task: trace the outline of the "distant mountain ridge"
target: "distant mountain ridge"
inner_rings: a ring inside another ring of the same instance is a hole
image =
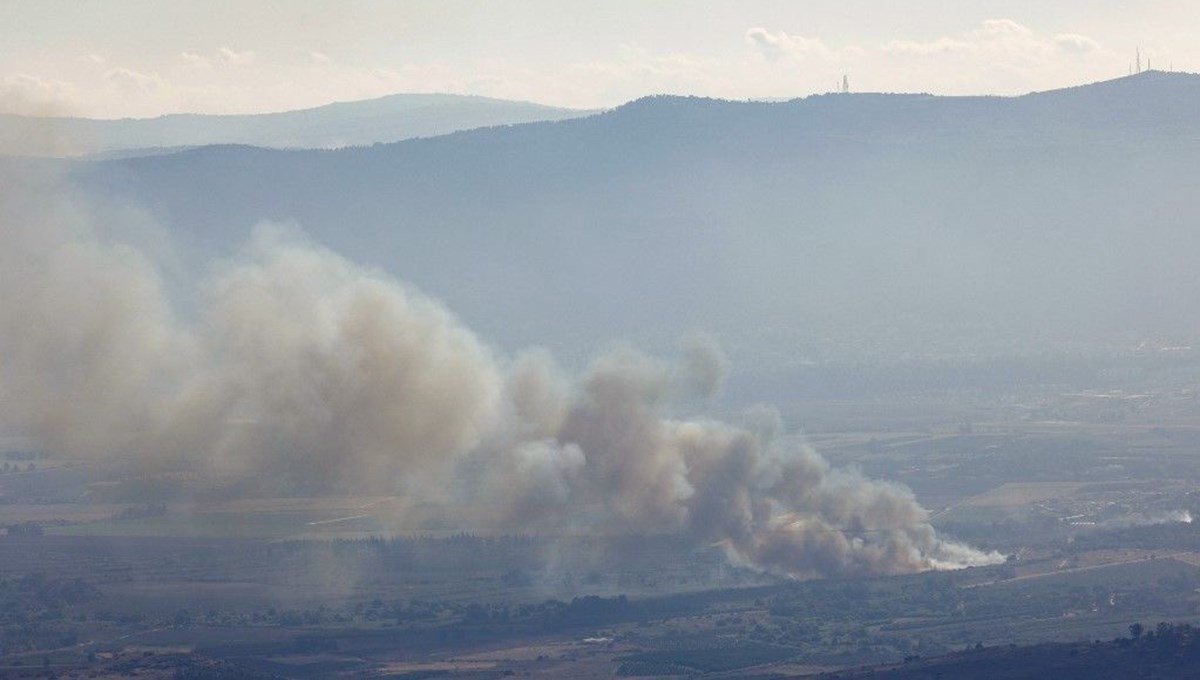
[[[470,131],[385,145],[329,151],[284,151],[218,145],[152,157],[69,164],[80,188],[109,200],[128,199],[148,207],[189,252],[226,255],[262,220],[293,221],[318,241],[354,259],[382,268],[441,298],[488,339],[508,348],[546,343],[562,354],[586,354],[615,339],[659,346],[691,329],[712,331],[741,365],[781,366],[835,358],[992,356],[1132,346],[1145,334],[1200,334],[1200,272],[1193,260],[1200,247],[1200,76],[1151,72],[1109,82],[1019,97],[937,97],[926,95],[832,94],[778,103],[738,102],[682,97],[650,97],[590,117]]]
[[[335,103],[313,108],[274,113],[234,115],[174,114],[142,119],[45,118],[0,114],[0,153],[63,156],[106,154],[115,156],[156,154],[162,149],[175,149],[216,144],[240,144],[278,148],[334,148],[395,142],[416,137],[436,136],[466,129],[578,117],[592,112],[475,96],[439,94],[398,94],[367,100]]]
[[[1152,127],[1168,132],[1195,127],[1200,99],[1200,75],[1152,71],[1139,74],[1096,83],[1017,96],[944,96],[919,93],[834,93],[774,102],[745,102],[693,97],[661,96],[640,98],[613,110],[612,115],[676,115],[703,109],[734,111],[749,118],[768,115],[772,111],[787,110],[795,124],[809,125],[812,133],[853,133],[860,136],[899,130],[909,133],[920,131],[946,132],[964,129],[974,134],[1019,128],[1030,133],[1046,129],[1060,133],[1067,124],[1085,130],[1115,127]]]

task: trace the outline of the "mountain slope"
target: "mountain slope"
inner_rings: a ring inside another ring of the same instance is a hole
[[[766,366],[812,359],[1026,354],[1129,346],[1146,335],[1200,331],[1200,274],[1190,256],[1200,247],[1200,163],[1200,76],[1149,73],[1106,83],[1014,98],[907,95],[827,95],[775,104],[664,97],[641,99],[602,115],[337,151],[280,151],[224,146],[153,157],[75,165],[76,181],[88,191],[149,206],[189,252],[231,253],[260,220],[294,221],[315,239],[350,257],[374,264],[443,298],[488,338],[509,347],[543,343],[583,355],[613,338],[665,345],[689,328],[715,332],[739,361]]]
[[[398,94],[370,100],[335,103],[315,108],[287,112],[250,115],[210,115],[176,114],[147,119],[102,120],[77,118],[36,118],[0,114],[0,149],[8,153],[42,155],[84,155],[221,144],[239,144],[283,148],[333,148],[391,142],[418,137],[442,135],[461,130],[545,120],[557,120],[585,115],[589,112],[473,96],[430,94]]]

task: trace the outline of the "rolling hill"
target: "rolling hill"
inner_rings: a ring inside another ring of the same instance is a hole
[[[18,154],[69,156],[93,154],[109,157],[150,155],[183,148],[215,144],[240,144],[280,148],[331,148],[369,145],[444,134],[475,128],[577,117],[590,112],[475,96],[436,94],[397,94],[369,100],[335,103],[310,109],[251,115],[217,115],[175,114],[146,119],[102,119],[29,117],[0,113],[0,152]]]

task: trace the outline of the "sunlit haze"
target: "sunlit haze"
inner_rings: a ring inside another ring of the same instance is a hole
[[[792,97],[833,90],[847,74],[852,90],[949,94],[1017,94],[1116,77],[1127,73],[1138,47],[1153,68],[1200,69],[1200,48],[1194,38],[1200,6],[1186,0],[1136,2],[1067,0],[1059,2],[931,1],[892,3],[861,0],[682,2],[516,0],[486,3],[451,0],[313,2],[182,2],[10,0],[0,27],[0,111],[97,117],[150,116],[171,112],[268,112],[403,92],[465,93],[578,108],[610,107],[647,94],[674,93],[738,99]]]
[[[1200,652],[1200,81],[1200,3],[1193,0],[488,0],[0,0],[0,680],[312,680],[316,678],[816,680],[1196,678]]]

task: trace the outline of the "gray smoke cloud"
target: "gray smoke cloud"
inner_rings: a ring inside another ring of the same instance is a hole
[[[86,209],[35,184],[6,184],[2,221],[6,246],[0,253],[0,423],[13,424],[57,452],[73,456],[131,456],[170,461],[316,493],[397,494],[414,505],[436,504],[463,526],[489,525],[523,531],[574,523],[589,530],[684,533],[700,545],[720,545],[736,562],[785,576],[884,574],[966,567],[1000,559],[939,537],[908,489],[833,468],[807,446],[786,440],[778,413],[762,406],[747,413],[744,427],[704,418],[678,418],[675,412],[692,397],[709,398],[719,389],[729,365],[715,342],[700,335],[687,339],[679,362],[665,362],[624,347],[601,355],[578,378],[566,375],[545,351],[533,350],[509,359],[497,356],[440,303],[373,270],[364,269],[282,227],[262,227],[238,257],[211,267],[198,286],[199,311],[184,316],[168,297],[159,261],[148,251],[92,223]]]
[[[678,420],[665,415],[671,408],[672,380],[682,375],[678,368],[626,349],[599,357],[576,383],[560,427],[552,437],[522,442],[493,459],[511,475],[490,478],[493,488],[506,489],[511,503],[505,523],[521,524],[547,517],[569,517],[583,507],[591,521],[612,529],[685,532],[698,543],[720,545],[737,562],[786,576],[891,574],[996,563],[1002,557],[939,538],[911,492],[900,485],[866,479],[855,471],[834,469],[808,446],[780,439],[782,423],[776,410],[760,406],[747,413],[745,428],[707,419]]]
[[[173,376],[180,375],[191,349],[179,334],[153,264],[136,248],[102,239],[89,225],[85,208],[53,191],[53,180],[3,169],[0,215],[4,244],[0,251],[0,399],[5,420],[23,424],[47,446],[62,451],[110,455],[136,447],[138,438],[153,427],[162,399],[170,399]]]
[[[4,247],[0,254],[0,419],[19,425],[49,448],[74,457],[126,455],[177,459],[225,473],[257,476],[320,492],[436,490],[459,452],[475,448],[498,416],[501,377],[489,350],[439,303],[382,275],[358,267],[279,228],[262,228],[238,259],[216,265],[201,284],[202,312],[185,321],[174,313],[155,262],[134,246],[107,238],[69,198],[57,198],[51,211],[38,206],[49,198],[35,185],[5,201]]]
[[[171,422],[168,432],[201,424],[189,444],[193,450],[209,446],[222,467],[250,471],[287,469],[306,488],[379,492],[423,488],[446,472],[455,454],[475,447],[494,421],[501,384],[491,353],[440,304],[377,273],[364,270],[323,249],[262,229],[244,256],[211,281],[206,315],[196,333],[204,360],[196,382],[188,384],[177,425]]]
[[[685,337],[682,343],[682,356],[676,381],[688,394],[707,399],[716,396],[722,389],[730,369],[730,363],[721,347],[711,336],[701,333],[692,333]]]

